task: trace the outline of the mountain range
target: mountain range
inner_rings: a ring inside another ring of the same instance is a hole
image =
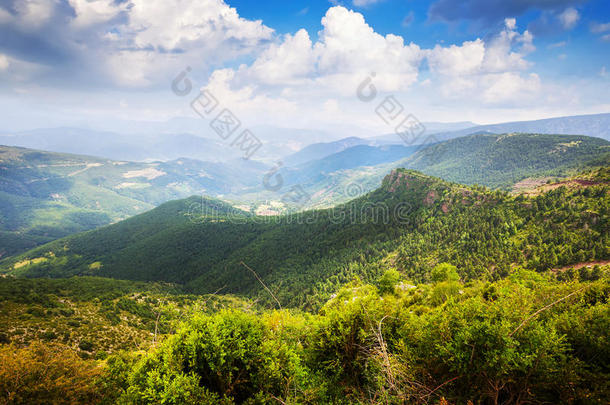
[[[607,216],[601,214],[607,207],[608,169],[595,171],[574,182],[576,188],[551,188],[529,201],[503,192],[478,189],[448,182],[412,171],[397,169],[386,176],[379,188],[348,203],[324,210],[315,210],[287,216],[265,217],[254,216],[217,200],[197,197],[169,202],[148,212],[106,227],[58,240],[0,262],[0,269],[7,274],[32,277],[67,277],[77,275],[91,275],[135,280],[172,282],[186,285],[189,290],[198,293],[212,293],[217,290],[268,299],[266,288],[270,288],[282,303],[303,308],[314,307],[339,285],[357,275],[368,280],[379,277],[383,268],[395,267],[414,281],[425,281],[435,263],[446,261],[453,263],[461,270],[460,277],[465,280],[487,277],[493,279],[504,276],[511,267],[519,265],[534,269],[604,258],[608,256]],[[584,194],[581,183],[593,189]],[[586,233],[579,232],[584,225],[590,230]]]
[[[564,177],[590,162],[594,165],[604,165],[610,160],[609,143],[601,139],[579,136],[519,134],[495,135],[480,134],[450,140],[423,148],[416,146],[360,144],[361,138],[352,138],[332,143],[315,144],[287,157],[286,162],[298,163],[276,169],[257,161],[238,159],[228,162],[207,162],[184,158],[162,162],[130,162],[9,147],[0,147],[0,236],[3,248],[0,254],[9,255],[57,238],[117,221],[150,209],[169,200],[197,195],[225,198],[250,212],[278,214],[288,210],[329,207],[362,195],[376,188],[385,174],[397,166],[411,168],[452,181],[509,189],[512,185],[529,177]],[[290,201],[289,194],[296,187],[304,193],[304,201]],[[264,186],[267,177],[280,188]]]

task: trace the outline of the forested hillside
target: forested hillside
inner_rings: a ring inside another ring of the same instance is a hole
[[[601,139],[582,136],[526,134],[505,134],[501,135],[485,134],[477,134],[444,142],[428,147],[401,163],[410,168],[423,171],[427,174],[466,184],[478,184],[490,187],[508,188],[518,181],[531,176],[556,176],[561,177],[570,174],[570,170],[582,167],[592,160],[597,159],[605,160],[605,165],[610,164],[610,142]]]
[[[170,162],[142,163],[115,161],[93,157],[64,154],[0,146],[0,258],[17,253],[54,239],[111,223],[151,209],[166,201],[203,193],[214,195],[221,193],[228,193],[253,184],[259,184],[265,166],[251,162],[236,161],[233,165],[227,165],[183,159]]]
[[[397,269],[415,282],[430,281],[430,271],[437,263],[448,262],[456,265],[463,280],[496,280],[505,276],[516,266],[539,271],[585,261],[609,259],[609,177],[607,168],[579,176],[587,186],[573,187],[554,187],[531,198],[450,183],[412,171],[395,170],[385,178],[380,188],[349,203],[331,209],[311,211],[288,216],[252,217],[217,200],[188,199],[169,203],[149,212],[107,227],[59,240],[1,262],[2,271],[8,274],[32,277],[65,277],[75,275],[96,275],[124,279],[173,282],[186,285],[193,292],[211,293],[222,287],[223,291],[272,300],[245,264],[253,269],[285,305],[316,309],[339,286],[356,276],[372,281],[388,268]]]
[[[146,163],[121,162],[91,157],[45,152],[19,148],[0,147],[0,258],[12,255],[57,238],[117,221],[147,210],[169,200],[196,194],[215,196],[242,203],[251,211],[280,213],[316,207],[329,207],[352,199],[376,188],[385,174],[398,165],[411,168],[448,180],[469,184],[476,183],[505,189],[528,177],[563,177],[589,166],[605,166],[610,162],[609,142],[600,139],[579,136],[517,134],[502,135],[473,135],[425,147],[393,145],[379,146],[359,145],[348,147],[358,140],[349,139],[331,145],[321,144],[322,150],[339,148],[339,152],[317,159],[283,167],[276,173],[270,167],[257,162],[238,160],[227,163],[216,163],[185,159],[168,162]],[[297,186],[305,190],[307,199],[294,205],[287,196],[292,188]],[[277,175],[281,176],[280,190],[270,190],[264,184],[265,175],[271,175],[275,185]],[[292,161],[320,155],[319,147],[312,145],[313,150],[305,150]]]

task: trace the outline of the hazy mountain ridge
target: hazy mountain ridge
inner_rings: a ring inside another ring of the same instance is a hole
[[[583,135],[610,140],[610,113],[604,113],[602,114],[580,115],[525,121],[519,121],[485,125],[479,125],[468,128],[455,131],[439,132],[437,136],[439,140],[449,139],[471,134],[477,132],[489,132],[497,134],[514,132],[523,133],[557,134],[578,135]]]

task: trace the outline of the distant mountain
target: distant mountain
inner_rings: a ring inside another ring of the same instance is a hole
[[[214,162],[224,162],[243,157],[243,152],[232,143],[245,127],[239,128],[231,138],[224,140],[211,129],[208,121],[191,118],[177,118],[169,121],[158,123],[146,122],[127,126],[133,132],[98,131],[89,129],[66,127],[37,129],[18,132],[0,132],[0,145],[15,146],[64,153],[97,156],[109,159],[137,161],[166,161],[181,158],[188,158]],[[247,129],[263,144],[252,157],[253,160],[272,162],[297,151],[310,144],[327,141],[334,138],[328,132],[304,129],[280,128],[269,126],[255,126]]]
[[[426,129],[426,133],[434,133],[450,131],[455,131],[470,128],[477,126],[477,124],[469,121],[463,121],[461,122],[453,122],[449,123],[437,122],[424,122],[423,124]]]
[[[238,194],[245,188],[259,184],[267,167],[259,163],[240,159],[226,164],[185,159],[163,162],[139,163],[111,160],[87,156],[38,151],[29,149],[0,146],[0,243],[0,256],[10,254],[62,236],[107,224],[139,213],[170,200],[198,194],[217,195],[234,193]]]
[[[318,160],[330,155],[340,152],[348,148],[358,145],[367,145],[372,142],[362,138],[354,137],[349,137],[337,141],[320,143],[315,143],[307,146],[297,152],[287,156],[282,159],[283,163],[287,166],[296,166],[312,160]]]
[[[479,134],[453,139],[427,147],[397,164],[448,180],[468,184],[475,183],[492,187],[508,187],[528,176],[567,176],[570,169],[580,168],[595,159],[606,160],[606,164],[610,164],[610,142],[602,139],[584,136],[535,134],[517,134],[512,133],[500,135]]]
[[[392,144],[402,144],[407,147],[412,145],[405,145],[401,138],[395,134],[387,134],[389,135],[376,136],[367,138],[357,137],[349,137],[330,142],[313,143],[301,149],[297,152],[283,158],[283,163],[288,166],[293,166],[313,160],[317,160],[357,145],[361,145],[378,146]],[[432,122],[423,123],[428,133],[434,133],[444,131],[451,131],[474,127],[476,124],[469,122],[443,123]],[[424,142],[423,138],[421,142],[417,142],[417,144]]]
[[[292,167],[287,168],[280,172],[288,183],[313,184],[319,181],[322,177],[340,170],[352,169],[357,167],[366,166],[374,166],[385,163],[394,162],[406,158],[416,151],[418,147],[408,147],[400,145],[368,146],[370,145],[357,145],[342,149],[338,152],[316,160],[311,160]],[[333,147],[340,149],[340,144],[334,143]],[[358,142],[359,138],[354,138],[354,142]]]
[[[571,116],[528,121],[522,121],[485,125],[480,125],[455,131],[439,133],[438,138],[439,140],[455,138],[475,133],[489,132],[498,134],[515,132],[520,133],[557,134],[583,135],[602,138],[610,141],[610,113],[602,114]]]
[[[438,143],[433,145],[411,147],[409,157],[395,161],[389,160],[370,166],[355,166],[315,176],[315,170],[311,170],[314,181],[308,183],[303,177],[299,178],[311,196],[309,203],[310,207],[328,207],[373,190],[386,173],[396,167],[406,167],[448,180],[468,184],[479,184],[494,188],[508,188],[524,178],[545,176],[564,177],[588,166],[610,166],[610,142],[598,138],[579,136],[536,134],[513,134],[503,135],[475,134]],[[333,154],[326,159],[336,159]],[[302,167],[300,173],[307,172]],[[314,164],[310,162],[303,167]]]
[[[182,158],[189,158],[210,161],[217,161],[240,158],[238,150],[222,143],[220,138],[216,139],[208,139],[189,134],[127,135],[110,132],[91,131],[78,128],[49,128],[9,134],[0,134],[0,145],[16,146],[61,153],[68,153],[95,156],[117,160],[143,161],[160,160],[164,161]]]

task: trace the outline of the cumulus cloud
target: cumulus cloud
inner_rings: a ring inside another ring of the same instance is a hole
[[[412,43],[406,45],[402,37],[390,34],[385,36],[378,34],[366,23],[362,14],[338,6],[330,8],[322,19],[323,30],[319,34],[319,40],[313,44],[306,30],[300,30],[294,35],[285,35],[280,42],[270,46],[250,65],[241,65],[235,77],[235,83],[255,83],[259,85],[304,87],[309,92],[312,86],[351,95],[359,82],[373,71],[376,76],[376,81],[381,90],[405,90],[417,80],[420,63],[424,55],[419,46]]]
[[[525,57],[535,49],[532,34],[526,30],[519,32],[515,18],[505,18],[503,28],[493,35],[450,46],[437,45],[431,49],[423,49],[412,43],[406,43],[402,37],[390,34],[384,36],[374,31],[361,14],[337,5],[329,9],[322,20],[323,29],[318,33],[318,40],[313,42],[305,29],[283,36],[273,43],[250,64],[234,69],[218,69],[212,76],[206,87],[244,114],[255,115],[254,110],[264,114],[264,106],[274,105],[273,111],[308,111],[308,117],[354,110],[355,91],[365,77],[373,77],[376,89],[387,94],[409,94],[425,88],[449,100],[468,99],[491,105],[528,99],[539,93],[542,86],[539,76],[525,72],[532,66]],[[418,85],[421,69],[427,64],[430,74]]]
[[[235,9],[230,7],[222,0],[132,0],[126,1],[104,0],[8,0],[7,4],[0,7],[0,50],[18,59],[56,68],[55,72],[46,72],[51,76],[56,73],[55,80],[67,75],[73,81],[79,81],[79,72],[88,71],[89,82],[101,81],[105,86],[110,84],[140,86],[151,86],[173,71],[180,70],[190,63],[205,67],[219,64],[231,59],[251,52],[272,39],[274,31],[259,21],[252,21],[240,17]]]
[[[455,107],[455,111],[504,108],[508,106],[536,106],[547,94],[560,94],[534,73],[528,55],[535,50],[532,30],[518,27],[516,2],[508,1],[511,13],[500,12],[502,25],[486,36],[450,45],[440,44],[426,50],[402,36],[376,32],[361,14],[340,6],[330,7],[321,21],[322,30],[314,37],[304,29],[280,36],[260,21],[246,20],[222,0],[10,0],[9,4],[0,6],[0,72],[3,76],[19,74],[21,83],[51,83],[62,90],[65,84],[59,80],[74,81],[79,92],[89,84],[126,92],[112,101],[114,105],[135,87],[169,90],[169,82],[189,65],[192,83],[209,88],[224,106],[232,109],[246,125],[251,117],[257,123],[310,127],[322,122],[352,123],[358,126],[379,125],[372,103],[365,104],[354,96],[364,78],[371,77],[379,96],[394,95],[412,112]],[[572,26],[578,18],[565,12],[576,2],[546,0],[556,26]],[[162,98],[151,102],[165,115],[170,105],[184,115],[192,113],[184,99]],[[498,6],[496,1],[465,0],[463,5],[453,5],[457,9],[481,4]],[[122,113],[129,114],[143,99],[127,98]],[[565,98],[574,96],[572,90],[548,102],[565,106]],[[590,28],[607,37],[609,31],[601,24]],[[542,0],[529,2],[543,9]],[[146,116],[156,116],[151,109]]]
[[[431,72],[435,74],[440,92],[443,96],[449,99],[463,99],[478,97],[485,103],[494,104],[530,97],[538,92],[541,86],[539,77],[534,74],[523,74],[531,65],[525,58],[527,54],[534,50],[533,37],[527,30],[522,33],[518,32],[515,18],[505,18],[504,27],[501,31],[485,40],[479,39],[445,47],[438,45],[427,52],[427,59]]]
[[[580,14],[576,9],[572,8],[568,8],[558,15],[559,20],[562,26],[566,30],[570,30],[576,26],[580,18]]]
[[[489,39],[487,43],[480,39],[465,42],[460,46],[454,45],[447,47],[437,46],[428,53],[428,61],[432,70],[441,74],[451,76],[506,72],[526,69],[529,65],[524,56],[535,49],[533,45],[533,36],[526,30],[521,34],[516,31],[516,20],[508,17],[505,21],[505,27],[501,32]]]

